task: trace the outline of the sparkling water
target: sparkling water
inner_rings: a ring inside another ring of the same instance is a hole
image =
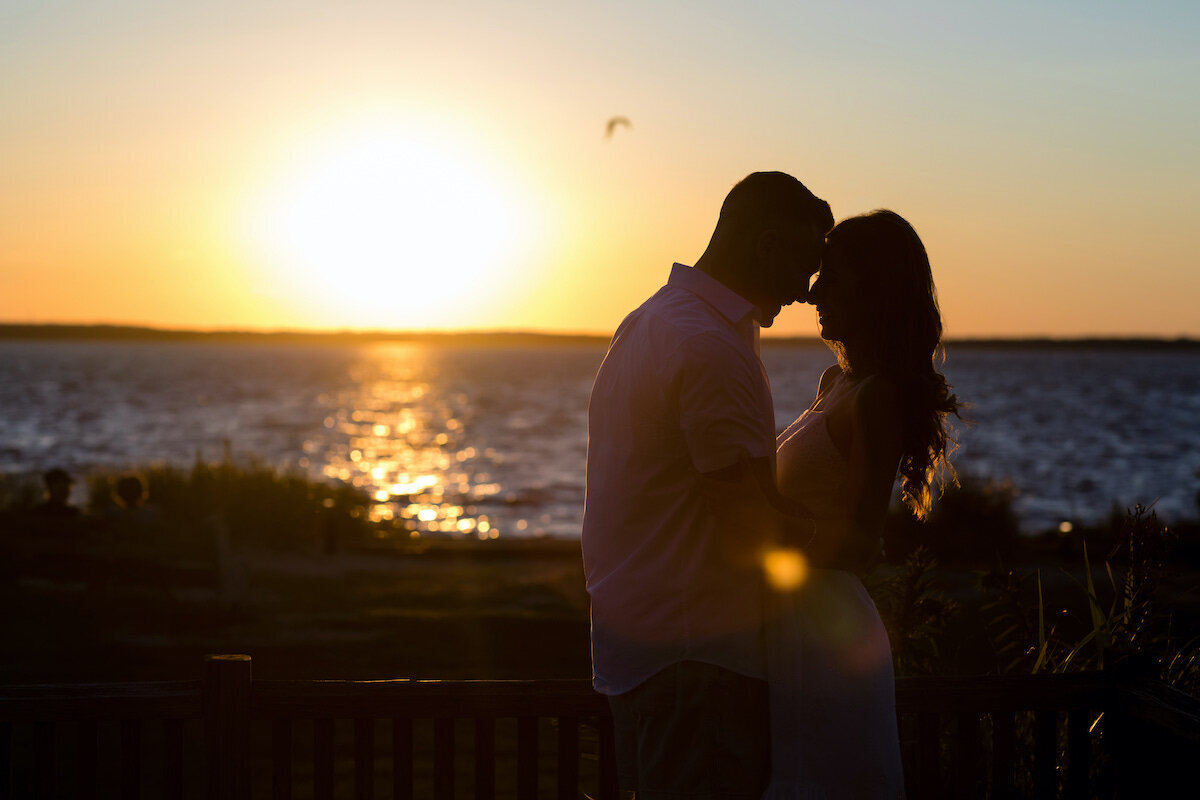
[[[502,348],[414,344],[329,345],[239,344],[203,342],[0,342],[0,472],[14,474],[62,466],[80,478],[93,470],[220,460],[226,440],[235,455],[355,485],[369,493],[372,518],[411,528],[476,536],[577,536],[582,514],[588,393],[605,345],[554,344]],[[1196,515],[1195,497],[1200,481],[1200,352],[1108,349],[981,348],[951,345],[944,370],[975,424],[960,428],[955,464],[961,472],[1013,482],[1022,527],[1032,532],[1066,520],[1093,521],[1107,516],[1113,504],[1152,503],[1165,519]],[[823,346],[768,346],[763,350],[775,397],[776,423],[782,429],[811,402],[820,372],[834,360]]]

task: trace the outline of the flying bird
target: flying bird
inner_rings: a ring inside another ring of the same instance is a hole
[[[624,116],[615,116],[607,120],[605,136],[607,138],[611,138],[616,128],[622,125],[632,129],[632,124],[628,118]]]

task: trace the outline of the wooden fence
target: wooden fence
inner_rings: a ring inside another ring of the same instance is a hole
[[[0,687],[0,797],[158,798],[459,798],[616,798],[611,724],[606,703],[585,681],[252,681],[249,656],[210,656],[204,665],[204,680],[185,682]],[[996,798],[1025,797],[1124,798],[1164,796],[1194,774],[1200,751],[1200,701],[1159,684],[1110,673],[1067,675],[898,679],[897,703],[909,798]]]

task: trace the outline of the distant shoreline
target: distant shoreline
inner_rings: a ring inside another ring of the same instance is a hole
[[[424,331],[256,331],[231,329],[207,331],[115,325],[29,324],[0,324],[0,340],[57,341],[105,341],[198,342],[252,344],[315,345],[358,345],[376,343],[407,343],[476,346],[603,345],[609,340],[606,336],[583,334],[551,334],[521,331],[468,331],[446,332]]]
[[[300,345],[356,345],[390,342],[475,347],[582,346],[604,346],[609,340],[608,335],[543,333],[526,331],[457,331],[443,332],[421,331],[275,331],[221,330],[207,331],[120,325],[36,324],[0,323],[0,340],[37,341],[105,341],[194,342]],[[1090,349],[1200,351],[1200,340],[1185,338],[1125,337],[1082,337],[1076,338],[1020,337],[1014,338],[968,338],[947,340],[947,346],[957,348],[1002,349]],[[823,341],[815,337],[765,337],[762,344],[768,347],[824,347]]]

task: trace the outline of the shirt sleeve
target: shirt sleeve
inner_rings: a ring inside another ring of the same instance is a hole
[[[769,391],[761,366],[753,354],[721,336],[704,334],[690,338],[679,350],[678,395],[680,425],[692,463],[702,474],[734,465],[743,458],[768,457],[774,449],[773,422]]]

